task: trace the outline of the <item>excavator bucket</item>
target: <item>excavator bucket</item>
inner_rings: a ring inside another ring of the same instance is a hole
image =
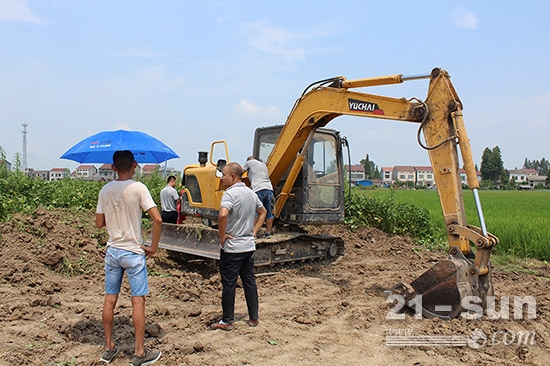
[[[418,309],[418,302],[420,301],[423,316],[427,318],[437,317],[448,320],[456,317],[466,310],[469,304],[475,304],[485,308],[487,296],[493,296],[493,289],[490,277],[490,271],[485,275],[480,275],[476,266],[462,254],[458,247],[452,246],[449,252],[448,258],[437,263],[409,285],[401,282],[393,286],[389,291],[393,294],[401,295],[406,301],[406,305]]]
[[[194,223],[182,225],[163,223],[159,247],[169,250],[186,253],[199,257],[214,259],[219,260],[220,256],[220,241],[218,231],[207,226],[198,223]]]

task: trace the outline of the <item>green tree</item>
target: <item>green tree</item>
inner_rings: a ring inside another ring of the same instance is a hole
[[[7,171],[7,166],[6,155],[4,150],[2,146],[0,146],[0,178],[4,178],[7,177],[8,169]]]
[[[506,172],[504,166],[502,159],[500,147],[496,146],[492,150],[485,148],[483,152],[480,173],[481,171],[482,180],[492,181],[496,187],[499,182],[504,182],[507,178]]]
[[[367,154],[365,159],[360,160],[360,164],[364,167],[365,175],[367,179],[380,179],[381,175],[380,171],[374,162],[369,160],[369,154]]]
[[[14,155],[13,162],[13,170],[17,172],[21,172],[23,170],[22,163],[22,159],[19,152],[18,152]]]
[[[538,174],[541,176],[546,176],[550,167],[550,162],[543,157],[540,161],[534,160],[532,161],[526,158],[523,165],[523,169],[533,169],[537,170]]]

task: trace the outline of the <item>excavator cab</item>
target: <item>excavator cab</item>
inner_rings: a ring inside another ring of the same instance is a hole
[[[287,194],[286,204],[277,215],[280,223],[302,225],[335,224],[343,221],[344,215],[344,180],[342,162],[342,144],[339,132],[331,129],[320,128],[314,131],[308,143],[301,154],[304,158],[301,167],[297,166],[298,174],[289,192],[284,192],[284,188],[291,173],[293,166],[289,166],[282,179],[274,185],[275,198]],[[254,156],[260,160],[266,162],[279,136],[283,125],[258,128],[255,133],[254,148]]]

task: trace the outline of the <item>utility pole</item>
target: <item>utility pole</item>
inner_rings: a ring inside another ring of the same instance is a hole
[[[26,123],[24,123],[22,124],[23,128],[23,141],[22,164],[23,172],[27,174],[27,128],[28,124]]]

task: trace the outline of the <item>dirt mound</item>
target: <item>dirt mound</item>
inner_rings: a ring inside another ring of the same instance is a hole
[[[383,291],[398,281],[409,282],[446,255],[441,252],[429,252],[413,245],[409,239],[389,236],[377,230],[364,228],[350,234],[345,226],[315,228],[326,233],[342,236],[346,244],[345,255],[329,265],[307,263],[300,267],[257,276],[260,298],[260,325],[253,329],[246,325],[247,316],[242,290],[237,291],[235,329],[231,332],[209,331],[207,325],[221,316],[221,289],[219,276],[208,262],[187,261],[179,255],[161,250],[150,262],[150,294],[147,298],[146,346],[160,349],[164,353],[158,365],[233,365],[238,364],[265,365],[337,365],[360,364],[453,365],[463,364],[550,365],[549,336],[549,266],[533,260],[527,269],[501,271],[497,266],[492,274],[498,303],[496,310],[508,309],[501,300],[507,296],[510,301],[510,319],[491,319],[486,316],[473,320],[459,318],[448,321],[436,319],[417,319],[410,313],[400,320],[389,318],[391,305]],[[97,365],[103,346],[101,312],[103,301],[103,259],[106,234],[94,228],[94,214],[61,210],[49,211],[40,209],[30,216],[18,215],[8,223],[0,224],[0,365]],[[127,365],[133,351],[133,332],[129,291],[125,280],[116,313],[115,340],[122,351],[112,365]],[[514,319],[513,299],[527,296],[536,298],[536,319],[527,319],[527,305],[520,309],[521,319]],[[419,341],[423,344],[396,346],[395,339]],[[441,339],[455,343],[447,346],[433,346]]]

